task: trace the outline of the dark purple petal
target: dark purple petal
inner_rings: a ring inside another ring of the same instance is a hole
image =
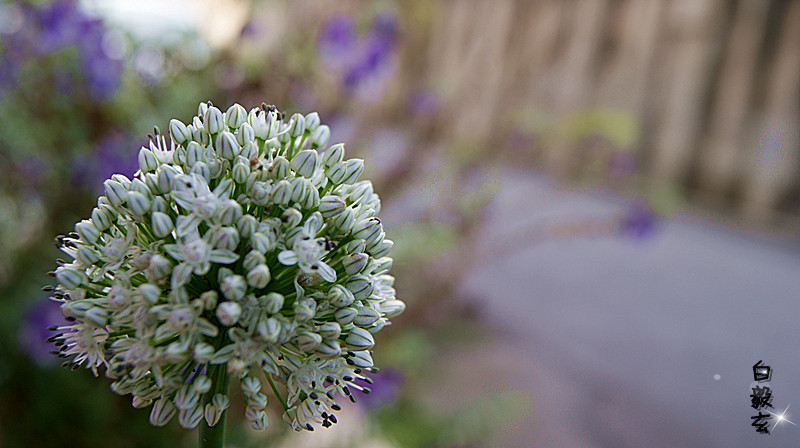
[[[55,325],[68,325],[60,310],[60,304],[47,298],[37,301],[29,306],[22,316],[21,323],[18,333],[19,347],[35,362],[40,365],[52,365],[59,359],[49,352],[55,349],[54,345],[45,341],[54,334],[48,327]]]

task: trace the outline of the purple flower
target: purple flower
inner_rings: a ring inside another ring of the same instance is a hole
[[[657,217],[645,199],[638,199],[629,204],[624,213],[619,224],[619,230],[623,236],[638,240],[642,240],[651,237],[655,231]]]
[[[360,386],[370,388],[370,394],[363,394],[355,401],[365,410],[372,410],[392,403],[396,400],[398,393],[403,381],[403,376],[399,371],[392,369],[384,369],[371,376],[374,384],[370,385],[361,380],[356,380],[354,383]]]
[[[36,9],[34,18],[39,30],[36,43],[41,54],[48,54],[74,44],[81,35],[82,28],[87,19],[78,9],[74,1],[68,0],[59,0],[42,6]]]
[[[99,188],[102,192],[102,182],[115,174],[122,174],[130,177],[139,169],[138,162],[138,149],[143,143],[131,145],[129,136],[119,133],[112,133],[99,140],[91,154],[75,157],[70,164],[71,179],[74,184],[90,188]]]
[[[345,16],[339,15],[333,16],[324,23],[318,39],[318,49],[322,63],[327,68],[338,75],[343,87],[349,91],[353,91],[362,85],[386,79],[391,72],[391,62],[395,52],[396,40],[396,21],[393,15],[387,12],[382,12],[375,17],[372,27],[362,39],[357,38],[352,20]]]
[[[37,301],[29,306],[22,316],[21,323],[18,333],[18,340],[19,346],[33,361],[42,366],[50,365],[57,362],[58,358],[49,352],[53,349],[52,343],[45,341],[54,334],[47,328],[54,325],[68,325],[60,310],[60,304],[47,298]]]

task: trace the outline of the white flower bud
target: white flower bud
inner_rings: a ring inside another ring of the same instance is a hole
[[[247,282],[251,287],[259,289],[265,287],[269,283],[271,278],[269,269],[266,264],[261,264],[250,270],[247,275]]]
[[[345,173],[343,179],[340,183],[347,184],[351,184],[355,183],[363,171],[364,167],[364,161],[361,159],[350,159],[345,162]]]
[[[241,314],[242,310],[240,305],[236,302],[227,301],[219,304],[216,311],[216,315],[221,323],[226,326],[231,326],[235,324],[238,320]]]
[[[343,211],[333,218],[333,226],[337,231],[337,232],[342,234],[350,232],[355,224],[355,215],[352,207],[346,207]]]
[[[354,240],[350,242],[345,246],[345,251],[349,253],[355,253],[364,252],[366,246],[364,240]]]
[[[244,184],[247,180],[250,173],[250,168],[249,164],[245,163],[235,163],[232,169],[232,177],[235,182],[239,184]]]
[[[290,162],[286,158],[282,156],[277,156],[273,161],[270,167],[267,169],[269,174],[272,179],[280,180],[285,178],[289,175],[291,168]]]
[[[299,137],[304,133],[306,126],[305,122],[305,118],[300,113],[296,113],[290,118],[289,129],[289,134],[293,137]]]
[[[146,283],[139,286],[138,289],[139,294],[145,299],[145,301],[152,305],[158,302],[161,293],[161,289],[157,286],[151,283]]]
[[[92,265],[100,259],[100,254],[96,251],[84,245],[79,245],[77,252],[77,258],[83,265],[90,266]]]
[[[345,270],[348,275],[353,275],[362,272],[367,263],[369,259],[369,255],[362,253],[353,253],[345,256],[342,260],[342,264]]]
[[[229,300],[238,300],[244,297],[247,287],[244,277],[237,275],[231,275],[221,282],[220,289],[224,296]]]
[[[249,376],[241,381],[241,387],[243,392],[247,397],[251,397],[252,395],[256,394],[260,391],[262,386],[261,382],[257,378]]]
[[[334,322],[325,322],[317,327],[317,332],[326,340],[334,340],[338,339],[341,334],[341,327],[338,323]]]
[[[261,431],[262,430],[266,430],[268,427],[268,417],[265,411],[261,410],[253,411],[251,412],[249,408],[246,415],[252,429]]]
[[[342,183],[345,178],[346,172],[347,174],[345,162],[339,162],[329,167],[326,172],[326,176],[334,185],[338,185]]]
[[[178,174],[176,170],[168,165],[161,165],[157,170],[159,190],[166,192],[172,191],[174,183],[174,177]]]
[[[323,162],[326,167],[331,167],[337,164],[342,162],[344,158],[344,143],[339,143],[334,145],[333,145],[324,152],[323,157]]]
[[[316,307],[313,300],[310,299],[306,300],[297,300],[293,306],[293,310],[295,314],[295,320],[298,322],[304,322],[309,320],[314,317],[316,311]]]
[[[125,203],[127,199],[128,190],[122,185],[118,182],[114,180],[109,180],[104,181],[105,194],[109,201],[114,207],[118,207]]]
[[[208,133],[213,135],[223,131],[225,124],[223,120],[223,115],[221,111],[213,106],[209,106],[205,113],[203,121],[203,125]]]
[[[184,123],[176,119],[171,119],[169,125],[169,133],[171,138],[175,143],[180,145],[182,144],[191,138],[191,134]]]
[[[93,209],[91,215],[91,220],[96,230],[100,231],[104,231],[111,227],[111,226],[116,219],[116,213],[112,209],[105,205],[100,205]]]
[[[137,191],[129,191],[127,201],[128,207],[134,215],[138,216],[142,216],[150,211],[150,202],[146,196],[142,194]]]
[[[309,132],[313,132],[320,124],[320,118],[317,112],[312,112],[304,116],[305,123],[305,127]]]
[[[272,194],[272,202],[276,204],[285,205],[289,203],[291,199],[292,191],[291,184],[286,180],[281,180],[273,187]]]
[[[235,228],[231,227],[221,227],[213,233],[210,243],[216,248],[232,251],[236,250],[239,244],[239,235]]]
[[[319,334],[311,332],[306,331],[301,333],[295,338],[294,342],[302,351],[307,352],[311,352],[322,342],[322,338]]]
[[[206,149],[198,143],[194,141],[190,141],[186,148],[186,164],[191,167],[200,162],[206,162]]]
[[[269,343],[277,342],[281,332],[281,324],[277,319],[273,318],[268,318],[268,319],[260,321],[257,326],[256,331],[263,339]]]
[[[341,356],[342,350],[339,342],[335,340],[324,340],[320,345],[316,347],[315,352],[325,359],[335,359]]]
[[[239,233],[241,237],[246,238],[250,237],[252,233],[256,231],[258,223],[255,217],[251,215],[244,215],[236,220],[236,226]]]
[[[343,211],[346,206],[345,201],[341,197],[333,195],[325,195],[320,200],[319,207],[319,211],[324,219],[329,219],[333,217]]]
[[[270,235],[265,234],[260,232],[254,232],[250,237],[251,244],[254,250],[262,253],[266,253],[272,251],[276,246],[276,242],[274,238]]]
[[[217,210],[217,217],[221,224],[228,226],[233,225],[238,222],[243,215],[243,211],[241,205],[237,202],[233,200],[225,200]]]
[[[352,356],[347,359],[354,364],[352,365],[358,368],[366,369],[370,368],[374,366],[373,360],[371,354],[366,350],[362,351],[355,351]]]
[[[122,174],[114,174],[111,176],[111,180],[115,181],[121,184],[125,189],[129,189],[129,188],[131,184],[131,180],[126,176]]]
[[[356,274],[346,281],[346,288],[353,293],[356,300],[364,299],[372,294],[374,287],[374,283],[372,277],[367,276],[360,274]]]
[[[215,350],[213,346],[207,343],[199,343],[195,345],[193,353],[194,356],[197,361],[202,363],[210,361],[215,352]],[[204,376],[200,378],[205,378]]]
[[[210,102],[200,102],[198,106],[197,116],[202,117],[204,116],[208,109],[210,105]]]
[[[264,307],[267,313],[271,314],[275,314],[279,313],[282,308],[284,304],[284,297],[282,294],[275,292],[271,292],[263,296],[264,302]]]
[[[152,151],[142,146],[138,155],[138,161],[139,167],[142,173],[145,173],[153,171],[158,167],[158,161]]]
[[[381,312],[384,313],[386,318],[393,318],[399,315],[404,311],[406,306],[404,302],[394,299],[396,300],[387,300],[381,303],[380,306]]]
[[[379,233],[370,235],[365,241],[366,247],[366,251],[371,254],[375,251],[380,244],[384,241],[385,234],[382,230]]]
[[[157,283],[169,276],[172,271],[172,264],[167,258],[159,254],[155,254],[150,258],[150,262],[147,270],[145,273],[148,280],[149,281]]]
[[[331,305],[338,308],[346,307],[353,303],[355,299],[351,291],[350,291],[343,286],[338,284],[332,286],[329,291],[327,297]]]
[[[105,310],[99,307],[91,307],[85,312],[84,317],[87,323],[91,323],[97,327],[104,327],[108,323],[107,318],[107,314]]]
[[[236,132],[235,134],[237,142],[241,147],[248,143],[253,141],[255,138],[255,134],[253,129],[249,124],[245,122],[241,126]]]
[[[346,326],[352,323],[356,316],[358,312],[355,308],[351,307],[346,307],[338,310],[333,314],[337,322],[342,326]]]
[[[75,230],[81,238],[83,240],[90,244],[94,243],[99,239],[100,233],[91,220],[83,220],[75,225]]]
[[[313,149],[324,147],[329,141],[331,133],[330,128],[326,125],[321,125],[312,132],[310,138],[310,142],[312,150]]]
[[[243,260],[243,268],[248,271],[252,270],[252,269],[261,264],[266,263],[266,259],[263,254],[254,250],[252,250],[246,254]]]
[[[379,235],[382,230],[381,221],[377,218],[371,218],[362,220],[355,224],[352,230],[352,237],[356,239],[361,239],[367,241],[373,239],[377,235]]]
[[[240,127],[244,123],[247,118],[247,113],[243,106],[238,104],[234,104],[225,112],[225,120],[228,127],[235,129]]]
[[[347,347],[355,351],[359,351],[371,349],[374,345],[374,340],[372,335],[368,331],[359,327],[355,327],[350,330],[350,332],[344,341]]]
[[[221,157],[228,160],[232,160],[237,156],[238,156],[241,149],[234,136],[234,135],[227,131],[223,131],[216,137],[215,144],[216,153]]]
[[[393,241],[385,239],[370,250],[370,254],[376,259],[384,257],[388,254],[393,246]]]
[[[61,266],[56,269],[56,280],[68,290],[76,289],[86,281],[85,275],[81,272],[74,269]]]
[[[166,397],[162,397],[153,404],[150,415],[149,421],[154,426],[163,426],[167,424],[177,412],[177,409],[172,402]]]
[[[373,308],[367,307],[359,307],[357,315],[353,322],[357,326],[362,327],[366,327],[371,325],[381,317],[379,312]]]
[[[179,389],[175,396],[173,401],[175,405],[179,410],[183,410],[192,409],[197,405],[200,398],[198,394],[190,385],[186,384]]]
[[[304,150],[295,155],[291,162],[291,167],[297,174],[306,178],[311,178],[318,165],[318,154],[316,150]]]
[[[199,404],[192,408],[180,411],[178,417],[178,422],[180,426],[186,429],[192,429],[198,426],[204,415],[204,410],[203,405]]]

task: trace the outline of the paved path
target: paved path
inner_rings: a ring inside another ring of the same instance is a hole
[[[542,179],[508,169],[500,177],[500,188],[479,246],[482,256],[467,278],[460,294],[484,302],[489,319],[513,348],[537,366],[530,378],[529,390],[536,396],[538,412],[551,408],[548,425],[567,432],[586,446],[633,447],[702,446],[707,447],[800,446],[800,426],[781,425],[768,436],[756,434],[749,421],[755,411],[749,406],[753,364],[760,360],[773,367],[773,404],[781,409],[789,405],[789,418],[800,424],[800,250],[725,229],[685,216],[663,221],[650,241],[635,241],[614,236],[548,240],[543,238],[528,244],[512,237],[553,223],[615,216],[623,206],[622,201],[553,189]],[[498,255],[496,247],[516,248]]]

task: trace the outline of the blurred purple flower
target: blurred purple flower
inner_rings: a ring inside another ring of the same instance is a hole
[[[44,366],[56,363],[59,359],[49,352],[54,349],[52,344],[45,341],[54,334],[47,328],[54,325],[68,325],[60,310],[60,304],[47,298],[37,301],[29,306],[23,315],[18,333],[18,341],[20,349],[39,365]]]
[[[102,45],[105,34],[105,30],[101,21],[84,15],[74,0],[58,0],[36,6],[27,5],[22,8],[24,24],[18,29],[2,37],[4,52],[0,66],[0,89],[13,87],[16,83],[16,71],[26,59],[34,59],[38,56],[48,55],[74,45],[78,51],[80,72],[83,78],[83,86],[92,100],[99,101],[110,99],[120,86],[122,67],[121,63],[109,57]],[[70,81],[61,74],[57,74],[57,87],[59,92],[65,91],[63,81]]]
[[[434,117],[439,112],[440,106],[437,96],[433,91],[426,89],[421,89],[414,92],[410,97],[407,104],[408,109],[411,115],[418,118],[427,119]]]
[[[112,133],[100,139],[91,154],[75,157],[70,164],[71,180],[75,185],[102,190],[102,183],[114,174],[122,174],[130,177],[139,169],[138,162],[138,149],[144,142],[137,144],[131,144],[132,139],[121,133]]]
[[[619,223],[619,231],[623,236],[638,240],[642,240],[652,237],[656,229],[656,223],[657,217],[648,203],[643,199],[637,199],[628,205]]]
[[[372,386],[361,380],[356,380],[354,383],[360,386],[369,388],[371,390],[369,394],[361,394],[355,402],[365,410],[371,410],[393,403],[396,399],[404,378],[402,374],[398,371],[393,369],[384,369],[375,374],[371,375],[373,382]]]
[[[609,164],[609,173],[611,178],[617,180],[623,180],[628,178],[635,171],[636,165],[636,160],[633,154],[626,152],[616,152],[611,157]]]
[[[361,39],[357,38],[352,20],[346,16],[338,15],[333,16],[324,23],[318,39],[318,49],[323,65],[338,75],[343,87],[349,91],[353,91],[365,83],[380,81],[387,78],[391,71],[391,62],[395,53],[397,28],[395,16],[388,12],[381,12],[375,17],[371,30]]]

